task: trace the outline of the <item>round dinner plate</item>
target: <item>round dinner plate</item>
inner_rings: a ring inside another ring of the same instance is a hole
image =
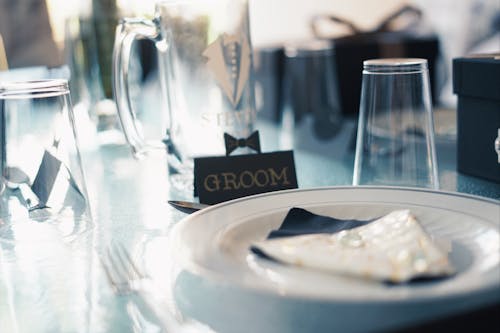
[[[256,293],[260,295],[278,297],[283,301],[290,299],[312,302],[343,304],[369,304],[379,306],[410,303],[429,304],[442,302],[441,310],[449,314],[457,304],[461,304],[460,310],[499,302],[500,298],[500,206],[498,201],[464,194],[409,188],[381,187],[326,187],[321,188],[273,192],[239,199],[216,205],[186,217],[173,228],[171,238],[178,260],[178,277],[191,276],[189,286],[181,279],[177,281],[178,298],[194,296],[195,280],[202,284],[206,282],[230,288],[233,293],[240,291]],[[393,285],[272,262],[254,255],[249,250],[252,243],[264,239],[270,231],[279,227],[288,211],[292,207],[304,208],[314,213],[344,219],[367,219],[381,216],[397,209],[410,209],[431,237],[441,244],[451,244],[449,256],[457,274],[443,279],[411,282],[399,285]]]

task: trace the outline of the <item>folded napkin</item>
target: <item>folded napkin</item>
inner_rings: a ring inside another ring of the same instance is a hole
[[[348,220],[343,220],[331,217],[314,214],[304,209],[295,207],[290,209],[279,229],[271,231],[267,238],[270,239],[274,238],[285,237],[308,234],[329,233],[333,233],[365,225],[373,221],[375,219],[367,220],[356,220],[352,219]]]
[[[296,236],[310,234],[336,233],[343,230],[347,230],[368,224],[374,220],[344,220],[316,214],[301,208],[293,207],[288,212],[283,222],[278,229],[272,231],[268,234],[267,239]],[[271,260],[275,260],[255,246],[251,246],[250,250],[258,256]]]
[[[287,215],[279,229],[271,232],[266,240],[252,244],[251,251],[260,256],[283,263],[366,278],[399,283],[422,277],[440,277],[452,274],[454,270],[448,260],[447,253],[438,247],[420,225],[414,215],[408,210],[397,210],[377,219],[365,221],[353,220],[342,220],[313,214],[303,209],[293,208]]]

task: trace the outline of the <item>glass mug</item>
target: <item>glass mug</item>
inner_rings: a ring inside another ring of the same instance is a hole
[[[118,112],[127,140],[136,156],[141,155],[159,144],[145,142],[130,102],[127,79],[130,51],[133,40],[147,38],[155,42],[158,54],[159,76],[166,108],[158,113],[159,121],[163,122],[165,136],[161,141],[166,145],[168,153],[167,157],[171,183],[178,189],[192,188],[193,178],[193,157],[225,155],[224,132],[239,139],[251,135],[256,115],[254,91],[252,50],[250,35],[247,0],[185,0],[170,2],[166,1],[157,3],[154,20],[124,18],[120,23],[117,30],[113,60],[113,83]],[[249,148],[239,148],[243,152]]]

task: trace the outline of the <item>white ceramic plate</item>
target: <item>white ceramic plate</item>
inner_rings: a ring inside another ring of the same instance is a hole
[[[417,189],[369,187],[331,187],[324,188],[275,192],[239,199],[202,210],[183,219],[173,230],[173,242],[180,256],[181,268],[203,278],[219,281],[239,287],[287,296],[337,301],[376,301],[405,300],[468,295],[490,289],[499,289],[500,217],[500,207],[498,201],[461,194]],[[366,219],[380,216],[395,209],[408,208],[413,212],[431,236],[452,242],[451,261],[457,270],[457,274],[444,280],[417,282],[399,286],[394,286],[279,264],[256,257],[248,251],[250,244],[257,240],[264,239],[271,230],[279,227],[289,209],[294,206],[307,209],[315,213],[342,218]]]

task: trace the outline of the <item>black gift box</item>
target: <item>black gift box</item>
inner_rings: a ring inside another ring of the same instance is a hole
[[[363,60],[379,58],[422,58],[427,59],[428,63],[432,97],[433,102],[437,102],[436,66],[436,62],[439,54],[439,43],[437,37],[433,35],[425,35],[421,36],[406,32],[388,32],[384,33],[374,33],[360,34],[334,39],[335,62],[341,100],[342,110],[343,114],[358,114],[362,80]]]
[[[457,168],[459,172],[495,181],[500,183],[500,166],[498,156],[495,150],[495,141],[498,137],[500,126],[500,53],[496,55],[459,58],[453,59],[453,92],[458,95],[457,116]]]
[[[254,49],[255,89],[256,105],[259,117],[276,122],[280,120],[282,105],[282,82],[284,66],[284,49],[282,45],[275,45],[273,46],[264,46]]]
[[[342,111],[343,115],[351,115],[359,112],[363,64],[364,60],[380,58],[420,58],[427,59],[430,79],[432,99],[435,104],[439,103],[437,99],[439,88],[437,81],[438,72],[437,65],[440,53],[439,38],[433,33],[428,31],[422,22],[422,12],[417,8],[410,6],[405,6],[383,20],[378,27],[370,31],[362,31],[354,24],[348,20],[331,15],[320,15],[313,17],[311,26],[316,38],[330,39],[334,46],[334,57]],[[351,34],[343,37],[331,38],[321,33],[318,27],[323,20],[331,24],[340,24],[349,28]],[[404,19],[408,15],[412,15],[413,19],[403,30],[392,27],[398,19]]]

